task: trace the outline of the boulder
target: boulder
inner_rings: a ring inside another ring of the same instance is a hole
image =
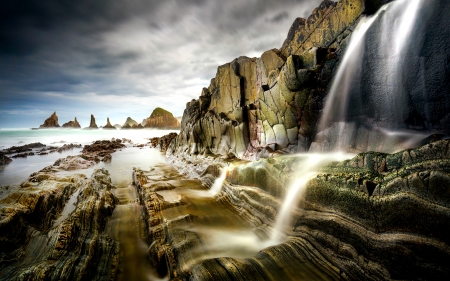
[[[54,112],[51,116],[44,121],[44,124],[40,125],[39,129],[40,128],[58,128],[61,126],[58,123],[58,118],[56,114],[56,112]]]

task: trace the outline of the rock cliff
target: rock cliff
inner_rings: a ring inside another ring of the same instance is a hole
[[[81,128],[80,124],[78,122],[76,117],[75,116],[74,121],[70,121],[62,125],[63,128]]]
[[[155,108],[149,118],[144,119],[141,124],[146,128],[172,129],[177,129],[181,126],[180,125],[178,121],[173,115],[173,114],[168,111],[158,107],[159,108]]]
[[[183,116],[180,134],[168,150],[168,154],[187,155],[211,153],[220,156],[233,156],[242,159],[258,159],[270,155],[274,152],[285,153],[308,151],[316,136],[318,123],[332,78],[340,62],[352,32],[364,13],[374,11],[387,1],[353,0],[335,2],[324,0],[308,19],[297,18],[292,25],[280,50],[274,49],[264,52],[260,58],[240,57],[229,63],[218,67],[216,77],[212,79],[208,88],[204,88],[198,99],[187,103]],[[367,116],[356,120],[356,129],[347,131],[353,141],[349,146],[349,150],[362,152],[369,147],[381,147],[375,140],[383,134],[377,132],[369,134],[375,126],[383,122],[372,122],[377,118],[386,119],[378,116],[374,105],[382,97],[389,95],[389,85],[382,87],[367,82],[359,93],[371,93],[361,99],[371,103],[371,108],[365,102],[362,108],[354,107],[353,116]],[[411,98],[418,102],[405,107],[414,115],[411,120],[418,120],[416,116],[427,114],[432,121],[428,131],[421,127],[415,133],[434,133],[438,130],[445,133],[447,121],[444,108],[450,108],[450,100],[444,86],[449,83],[442,74],[436,74],[436,84],[426,86],[428,96],[420,95]],[[448,10],[446,1],[433,0],[434,11],[426,11],[435,15],[437,24],[444,26],[446,17],[441,11]],[[441,59],[444,55],[440,49],[434,53],[430,50],[430,63],[425,69],[442,69],[441,73],[447,73]],[[447,47],[450,41],[436,33],[427,46],[427,50],[433,47],[431,42]],[[379,32],[374,32],[370,46],[378,46]],[[334,143],[335,135],[326,134],[321,138]],[[381,61],[372,53],[367,62]],[[411,81],[418,81],[417,72],[412,71]],[[425,103],[436,109],[432,111],[426,109]],[[414,92],[420,91],[417,87],[410,90]],[[370,71],[366,71],[366,77],[371,76]],[[332,127],[329,132],[340,129]],[[439,106],[437,100],[443,101]],[[352,145],[358,149],[350,149]],[[430,32],[434,28],[429,26]]]
[[[103,129],[112,129],[116,130],[116,127],[112,126],[110,122],[109,117],[107,119],[107,123],[104,127],[103,125]]]
[[[58,123],[58,118],[56,114],[56,112],[54,112],[51,116],[44,121],[44,124],[40,125],[39,129],[40,128],[56,128],[61,126]]]

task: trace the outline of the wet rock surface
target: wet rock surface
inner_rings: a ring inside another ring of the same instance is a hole
[[[9,148],[2,150],[2,153],[7,154],[20,153],[25,152],[29,152],[36,148],[46,147],[47,146],[39,142],[35,142],[37,143],[32,143],[20,146],[13,146]]]
[[[0,165],[4,165],[9,163],[13,160],[4,154],[5,153],[0,152]]]
[[[108,140],[101,140],[93,142],[91,145],[85,145],[82,151],[82,155],[81,157],[87,160],[98,162],[101,161],[108,162],[111,158],[111,154],[117,150],[126,147],[123,143],[121,139],[114,139],[110,141]]]
[[[150,141],[151,147],[155,148],[159,148],[162,151],[166,151],[170,144],[172,140],[176,138],[179,135],[176,133],[171,133],[161,137],[157,137],[149,139]]]
[[[0,195],[0,210],[1,214],[0,227],[1,242],[0,275],[2,280],[109,280],[113,279],[117,265],[119,248],[118,243],[103,233],[107,218],[111,215],[117,200],[111,192],[112,186],[108,171],[100,169],[95,171],[89,179],[82,175],[75,175],[62,177],[47,173],[36,173],[18,187],[4,187],[10,190]]]
[[[447,189],[450,184],[450,154],[448,154],[450,141],[444,140],[394,154],[387,154],[371,152],[359,154],[350,160],[330,164],[320,169],[317,176],[313,177],[307,185],[303,198],[292,212],[294,226],[286,235],[304,238],[329,261],[348,277],[355,280],[414,279],[441,279],[450,274],[450,269],[445,261],[450,258],[450,242],[446,225],[450,215],[450,194]],[[228,179],[232,184],[258,187],[265,192],[259,192],[242,190],[238,193],[227,191],[236,199],[235,204],[242,207],[249,204],[252,208],[246,207],[253,215],[269,223],[276,214],[276,202],[273,198],[284,198],[289,182],[295,179],[295,167],[302,164],[301,158],[286,156],[241,165],[230,171]]]
[[[134,169],[134,179],[141,203],[144,208],[148,237],[152,245],[149,250],[152,262],[161,275],[169,275],[170,280],[298,280],[302,278],[309,280],[338,280],[341,276],[338,270],[329,263],[304,239],[292,237],[289,242],[264,249],[270,232],[269,227],[242,207],[233,206],[233,199],[224,193],[208,197],[208,188],[215,179],[208,176],[201,181],[184,178],[169,166],[159,165],[148,171]],[[233,188],[237,193],[242,192],[239,187]],[[228,258],[222,256],[233,256]]]

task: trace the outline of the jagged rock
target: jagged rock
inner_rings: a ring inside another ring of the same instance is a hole
[[[138,123],[136,121],[129,117],[128,116],[125,122],[122,127],[124,127],[128,125],[129,126],[137,125]]]
[[[90,123],[89,127],[83,128],[86,129],[98,129],[98,127],[96,123],[95,118],[92,113],[90,119]]]
[[[119,244],[108,236],[102,233],[105,227],[107,218],[111,215],[117,200],[111,192],[112,184],[107,170],[101,169],[95,171],[89,180],[82,175],[59,177],[44,173],[35,173],[21,187],[10,192],[0,200],[0,210],[2,217],[0,224],[1,247],[0,272],[2,279],[13,280],[72,280],[76,279],[107,280],[113,280],[118,264]],[[70,198],[74,205],[65,205]]]
[[[9,148],[2,150],[1,152],[5,154],[21,153],[25,152],[29,152],[33,150],[33,148],[38,148],[45,147],[47,146],[39,142],[35,142],[37,143],[32,143],[20,146],[13,146]]]
[[[130,129],[133,127],[128,124],[125,124],[125,125],[120,128],[123,129]]]
[[[75,116],[74,121],[70,121],[62,125],[63,128],[81,128],[80,124],[78,122],[76,117]]]
[[[169,112],[163,109],[158,107],[159,108],[155,108],[149,118],[143,120],[142,122],[142,126],[146,128],[173,129],[178,129],[180,126],[180,124],[176,118]]]
[[[107,123],[104,127],[103,125],[103,129],[112,129],[116,130],[116,127],[112,126],[110,122],[109,117],[107,119]]]
[[[169,133],[169,134],[159,137],[151,138],[150,141],[152,147],[155,148],[159,146],[160,150],[162,151],[166,151],[172,140],[176,138],[178,134],[176,133]]]
[[[39,129],[40,128],[56,128],[61,126],[58,123],[58,118],[56,114],[56,112],[54,112],[51,116],[44,121],[44,124],[40,125]]]

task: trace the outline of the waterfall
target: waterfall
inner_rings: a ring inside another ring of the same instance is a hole
[[[214,183],[213,184],[208,192],[207,192],[209,196],[213,196],[217,194],[221,191],[222,187],[227,175],[228,169],[226,166],[225,168],[223,168],[219,177],[215,179]]]
[[[374,71],[365,69],[364,60],[366,54],[367,34],[376,22],[379,29],[378,36],[373,44],[380,42],[378,46],[371,46],[372,55],[379,61],[380,67],[373,75],[374,84],[388,84],[391,91],[381,103],[378,112],[382,112],[380,120],[386,123],[393,122],[397,125],[404,122],[407,105],[404,94],[402,76],[403,66],[403,60],[415,29],[417,15],[423,0],[398,0],[385,5],[374,15],[361,18],[350,38],[344,54],[330,88],[319,124],[315,142],[311,145],[310,152],[333,151],[349,151],[349,144],[355,141],[354,137],[363,135],[349,117],[349,109],[359,112],[364,111],[364,107],[358,108],[351,108],[350,95],[356,88],[358,93],[363,92],[358,88],[362,72]],[[308,181],[319,172],[320,166],[332,161],[340,161],[350,158],[349,154],[337,153],[325,154],[311,153],[299,156],[305,158],[297,172],[297,178],[293,180],[288,190],[279,213],[271,238],[272,242],[277,243],[281,242],[282,233],[292,224],[290,220],[292,212],[296,207],[306,188]],[[394,132],[381,128],[371,128],[372,132],[366,133],[366,139],[383,138],[385,147],[395,147],[402,138],[407,145],[412,145],[411,136],[403,132]],[[362,151],[370,149],[381,151],[384,147],[372,147],[368,146]],[[367,112],[357,113],[363,115]]]
[[[392,152],[401,148],[406,148],[410,142],[405,142],[404,147],[399,144],[403,140],[410,140],[418,132],[408,132],[405,123],[411,113],[408,103],[412,90],[405,89],[404,74],[404,69],[411,66],[405,61],[405,57],[414,55],[419,56],[413,45],[419,45],[421,39],[413,38],[417,30],[417,16],[424,0],[398,0],[383,6],[375,15],[361,18],[350,38],[344,54],[330,88],[319,124],[315,141],[311,146],[310,151],[346,151],[359,152],[369,150]],[[395,131],[403,131],[402,137],[393,137]],[[368,135],[365,139],[361,140],[361,135]],[[371,38],[366,38],[369,33]]]
[[[294,157],[303,157],[305,161],[301,161],[301,165],[297,170],[297,176],[290,185],[285,197],[281,208],[278,213],[276,223],[271,235],[270,240],[272,244],[276,244],[282,242],[282,234],[284,229],[290,225],[291,211],[295,209],[298,202],[303,195],[307,185],[308,181],[318,173],[321,166],[332,161],[342,161],[351,157],[351,155],[338,152],[336,153],[324,153],[318,154],[314,153],[310,153],[293,156]]]

